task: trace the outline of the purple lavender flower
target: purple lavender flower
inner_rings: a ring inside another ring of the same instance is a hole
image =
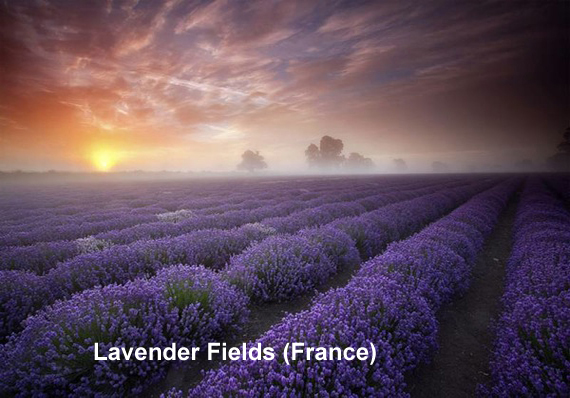
[[[274,347],[279,353],[287,343],[302,342],[312,347],[354,347],[374,345],[378,354],[377,362],[373,365],[360,361],[320,361],[300,359],[288,365],[280,358],[273,361],[239,361],[224,365],[220,369],[208,372],[202,382],[188,392],[188,397],[217,396],[237,396],[246,397],[269,396],[321,396],[376,397],[405,395],[404,373],[427,359],[436,346],[435,338],[437,323],[434,312],[441,304],[466,287],[470,268],[467,259],[473,260],[472,248],[480,248],[485,235],[489,230],[486,225],[481,232],[474,226],[455,225],[455,218],[472,208],[476,209],[486,203],[492,203],[488,210],[493,213],[483,215],[495,220],[515,187],[514,183],[507,183],[477,195],[460,208],[423,231],[400,243],[392,244],[385,253],[367,262],[346,287],[329,291],[316,299],[310,309],[287,317],[252,344]],[[433,238],[433,233],[447,233],[452,238],[447,245]],[[421,225],[427,218],[408,203],[410,213],[417,214],[417,223]],[[183,397],[183,392],[174,390],[167,393],[168,397]],[[439,211],[443,212],[454,202],[445,200]],[[449,230],[437,228],[439,224],[457,226]],[[414,204],[426,206],[419,198]],[[402,228],[412,228],[413,222]],[[456,200],[461,200],[462,196],[458,194]]]
[[[506,396],[568,396],[570,392],[570,356],[568,351],[570,334],[570,213],[558,199],[536,178],[527,183],[520,202],[514,226],[514,244],[507,268],[506,288],[503,297],[503,312],[496,326],[496,340],[490,364],[492,380],[488,386],[480,386],[481,395],[501,397]]]
[[[122,286],[114,285],[88,290],[66,301],[60,301],[26,320],[24,329],[20,334],[12,336],[7,344],[1,347],[0,390],[3,394],[12,393],[31,395],[53,395],[64,396],[121,395],[140,392],[142,387],[163,376],[168,362],[164,360],[94,361],[94,344],[99,343],[99,356],[106,356],[111,347],[167,347],[175,343],[179,346],[204,346],[207,342],[235,332],[243,325],[247,316],[247,298],[212,272],[201,267],[174,266],[157,274],[155,278],[137,280]]]
[[[277,235],[270,237],[258,244],[251,247],[239,255],[232,258],[229,265],[224,271],[227,277],[231,282],[245,291],[255,301],[276,301],[290,298],[314,288],[335,273],[337,264],[327,255],[323,245],[302,236]]]

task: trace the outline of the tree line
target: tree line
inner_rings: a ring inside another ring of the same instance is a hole
[[[375,166],[372,159],[368,158],[357,152],[353,152],[346,156],[342,153],[344,148],[344,144],[342,140],[326,135],[321,138],[318,146],[315,144],[310,144],[305,151],[305,156],[309,167],[322,170],[337,171],[344,170],[358,172],[363,172],[372,170]],[[267,164],[264,158],[258,151],[246,150],[242,155],[242,160],[237,166],[237,170],[246,170],[250,172],[267,168]]]
[[[375,168],[374,162],[369,158],[357,152],[353,152],[346,156],[342,153],[344,148],[344,144],[342,140],[326,135],[321,138],[319,145],[311,143],[304,152],[308,164],[310,168],[326,171],[368,172]],[[570,126],[563,133],[563,140],[557,147],[557,153],[551,157],[547,159],[547,165],[551,170],[562,171],[570,171]],[[264,158],[258,151],[246,150],[242,155],[242,160],[237,166],[238,170],[245,170],[251,172],[267,168],[268,166]],[[449,167],[446,163],[439,161],[434,161],[431,166],[433,172],[440,173],[444,173],[450,171]],[[404,172],[408,169],[406,161],[401,158],[393,159],[394,169],[399,172]],[[517,164],[520,168],[523,163],[527,166],[533,162],[525,159]]]

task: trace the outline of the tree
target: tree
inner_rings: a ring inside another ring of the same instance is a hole
[[[449,171],[449,167],[446,163],[439,161],[434,161],[432,164],[432,170],[437,173],[447,172]]]
[[[396,170],[396,171],[400,172],[404,172],[407,171],[408,168],[406,163],[404,159],[400,158],[394,160],[393,159]]]
[[[570,127],[568,127],[563,134],[563,140],[557,147],[560,153],[561,152],[570,155]]]
[[[365,157],[359,153],[353,152],[349,156],[346,160],[345,165],[348,169],[355,170],[360,170],[360,171],[373,169],[374,165],[373,161],[369,158]]]
[[[342,140],[333,138],[329,136],[323,136],[320,141],[319,148],[314,144],[310,144],[305,151],[305,153],[308,162],[311,167],[315,166],[325,168],[338,168],[343,163],[345,159],[342,153],[344,146]]]
[[[310,167],[318,167],[320,164],[320,151],[318,147],[314,144],[310,144],[306,150],[305,151],[305,155],[309,164]]]
[[[341,154],[344,147],[342,140],[333,138],[329,136],[323,136],[320,141],[320,154],[322,162],[326,166],[338,167],[344,160],[344,156]]]
[[[570,171],[570,127],[567,127],[563,134],[563,139],[561,143],[557,145],[558,153],[548,159],[548,163],[551,168],[558,171]]]
[[[259,150],[254,152],[250,150],[246,150],[242,155],[242,161],[237,165],[238,170],[246,170],[250,172],[253,172],[258,169],[263,169],[267,168],[267,164],[264,159],[264,157],[259,154]]]

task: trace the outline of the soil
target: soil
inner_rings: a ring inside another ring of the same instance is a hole
[[[472,272],[471,286],[466,293],[441,309],[438,314],[439,330],[438,341],[439,347],[431,363],[421,365],[406,376],[408,391],[413,398],[434,397],[450,397],[459,398],[476,396],[477,384],[489,382],[488,366],[494,338],[492,327],[494,321],[499,316],[501,308],[500,300],[503,292],[505,268],[511,250],[511,230],[516,211],[516,198],[511,200],[499,219],[497,226],[486,241],[482,253],[478,258]]]

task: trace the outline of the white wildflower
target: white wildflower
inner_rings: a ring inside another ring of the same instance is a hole
[[[80,252],[80,253],[84,254],[103,250],[112,246],[112,243],[102,239],[98,239],[92,236],[88,236],[88,237],[76,239],[76,243]]]
[[[249,223],[244,225],[244,226],[248,226],[256,229],[261,232],[269,235],[274,234],[278,231],[273,227],[257,222],[254,223]]]
[[[185,209],[181,209],[176,211],[157,214],[157,218],[161,221],[166,222],[171,222],[175,223],[183,220],[195,217],[197,215],[193,211]]]

